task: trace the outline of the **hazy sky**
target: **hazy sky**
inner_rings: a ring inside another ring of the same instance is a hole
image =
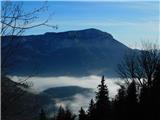
[[[160,17],[159,12],[159,2],[142,2],[144,1],[138,2],[83,2],[64,2],[67,0],[63,0],[63,3],[62,1],[56,2],[52,1],[48,2],[48,6],[49,6],[48,12],[44,12],[40,14],[40,18],[39,22],[44,19],[45,19],[49,13],[49,15],[54,12],[54,14],[50,20],[49,23],[54,25],[58,25],[59,28],[57,30],[45,27],[36,28],[28,31],[24,34],[42,34],[46,32],[56,32],[72,30],[76,30],[90,28],[96,28],[109,33],[113,35],[113,37],[126,45],[130,47],[134,47],[139,44],[144,40],[149,41],[158,41],[159,45],[160,44],[159,25],[160,25],[159,20]],[[43,2],[24,2],[24,7],[25,11],[30,11],[30,10],[41,6]],[[92,0],[87,0],[90,1]]]

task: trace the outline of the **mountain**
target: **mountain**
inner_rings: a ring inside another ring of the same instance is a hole
[[[79,87],[80,86],[64,86],[60,87],[56,87],[50,88],[46,90],[45,90],[40,94],[44,94],[49,96],[53,98],[57,98],[61,99],[59,98],[63,99],[67,98],[67,99],[71,97],[72,97],[77,94],[81,94],[85,95],[86,94],[91,93],[94,91],[92,89]]]
[[[131,52],[131,49],[114,39],[112,35],[108,33],[96,29],[90,28],[92,29],[88,29],[76,31],[58,32],[60,33],[51,32],[40,35],[18,36],[17,37],[14,44],[18,41],[21,41],[21,46],[16,48],[16,52],[14,53],[14,57],[12,57],[11,61],[16,61],[14,63],[16,67],[14,67],[10,70],[10,74],[19,75],[25,75],[32,74],[35,70],[39,76],[61,76],[65,75],[70,76],[81,76],[94,74],[95,75],[101,75],[103,74],[109,76],[107,77],[112,77],[116,75],[115,69],[125,53]],[[10,40],[12,36],[8,36],[6,37],[2,37],[2,46],[7,46],[8,41]],[[7,53],[2,49],[2,58]]]

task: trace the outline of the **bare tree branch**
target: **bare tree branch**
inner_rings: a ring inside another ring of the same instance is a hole
[[[136,84],[137,82],[139,86],[146,86],[148,87],[152,85],[153,77],[154,74],[157,66],[160,62],[160,52],[156,46],[156,45],[147,43],[149,44],[145,44],[144,48],[145,49],[140,51],[129,53],[131,54],[126,55],[121,63],[121,64],[118,65],[118,69],[117,73],[119,74],[122,79],[125,79],[126,83],[129,83],[129,79],[132,80],[136,81]]]

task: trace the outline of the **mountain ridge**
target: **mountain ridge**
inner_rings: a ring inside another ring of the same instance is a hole
[[[14,57],[18,61],[17,67],[14,68],[14,70],[11,70],[11,73],[20,75],[25,74],[30,74],[33,67],[34,63],[38,64],[38,70],[41,76],[60,76],[64,75],[71,76],[81,76],[94,74],[98,75],[107,74],[107,76],[115,76],[115,70],[116,66],[122,58],[125,53],[132,51],[132,50],[123,44],[114,39],[114,37],[110,34],[96,29],[90,28],[90,29],[71,31],[55,33],[54,32],[46,33],[42,35],[20,36],[17,37],[17,41],[21,40],[23,43],[22,47],[17,50]],[[11,39],[8,37],[1,38],[7,40]],[[2,51],[2,56],[6,53]],[[2,45],[6,42],[3,40]],[[22,68],[20,70],[16,68]]]

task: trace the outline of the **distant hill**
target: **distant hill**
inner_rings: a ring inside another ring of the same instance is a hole
[[[49,98],[49,97],[42,95],[35,94],[25,91],[22,89],[20,88],[24,87],[24,86],[18,83],[14,82],[8,78],[6,78],[6,77],[1,79],[1,98],[2,96],[1,101],[2,106],[1,107],[2,114],[2,119],[9,120],[13,119],[14,120],[21,120],[23,117],[23,120],[32,120],[37,119],[38,114],[39,116],[40,109],[48,104],[53,103],[54,103],[54,101],[50,99]]]
[[[80,86],[66,86],[62,87],[56,87],[50,88],[42,92],[41,94],[44,94],[49,96],[53,98],[65,99],[66,98],[72,97],[77,94],[81,94],[85,95],[86,94],[91,93],[94,91],[92,89],[79,87]]]
[[[50,114],[56,111],[57,109],[56,105],[55,107],[56,102],[55,99],[64,100],[72,100],[74,96],[74,95],[79,94],[86,95],[89,93],[93,93],[93,90],[88,88],[83,88],[76,86],[70,86],[60,87],[50,88],[46,90],[41,92],[42,93],[36,94],[32,93],[21,88],[26,87],[22,84],[21,84],[14,82],[8,78],[6,76],[4,79],[4,76],[1,80],[1,102],[2,106],[1,107],[2,115],[2,119],[9,120],[13,119],[16,120],[21,120],[23,117],[23,120],[33,120],[38,119],[39,113],[42,108],[49,114]]]
[[[112,77],[116,75],[115,70],[117,65],[120,61],[125,53],[128,53],[133,50],[114,39],[112,35],[108,33],[95,29],[91,28],[92,29],[88,29],[76,31],[71,31],[55,33],[53,32],[47,33],[40,35],[18,36],[16,39],[21,41],[21,47],[17,48],[16,52],[11,60],[15,59],[16,67],[12,68],[9,72],[15,75],[27,75],[32,73],[35,68],[39,76],[61,76],[65,75],[72,76],[81,76],[94,74],[95,75],[101,75],[103,74],[109,76],[107,77]],[[2,44],[3,46],[7,46],[7,41],[12,37],[10,36],[1,38],[3,39]],[[2,58],[5,53],[2,49]]]

